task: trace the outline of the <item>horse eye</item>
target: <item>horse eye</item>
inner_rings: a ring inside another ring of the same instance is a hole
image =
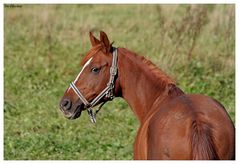
[[[95,67],[94,66],[91,70],[91,72],[95,73],[99,73],[100,69]]]

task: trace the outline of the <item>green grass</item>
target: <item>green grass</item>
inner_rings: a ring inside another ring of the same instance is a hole
[[[73,80],[80,70],[79,62],[90,47],[88,32],[93,30],[97,35],[100,30],[104,30],[112,41],[114,40],[116,46],[125,47],[142,55],[151,60],[176,80],[179,87],[188,93],[199,93],[211,96],[218,100],[225,106],[233,121],[235,120],[235,5],[229,5],[138,5],[23,5],[15,8],[4,7],[4,159],[113,159],[132,159],[133,153],[133,144],[139,123],[133,113],[124,100],[119,98],[105,105],[97,117],[97,122],[95,126],[91,124],[85,112],[80,118],[73,121],[65,119],[58,109],[59,101],[71,80]]]

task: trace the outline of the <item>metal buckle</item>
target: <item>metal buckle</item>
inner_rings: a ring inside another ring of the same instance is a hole
[[[117,74],[117,67],[113,66],[110,68],[110,74],[114,76]]]

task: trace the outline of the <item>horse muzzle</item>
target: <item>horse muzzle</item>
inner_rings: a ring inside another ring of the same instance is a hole
[[[60,109],[62,113],[63,113],[66,118],[71,119],[76,119],[76,118],[80,117],[81,113],[84,108],[84,104],[80,101],[79,101],[74,104],[73,104],[71,100],[67,98],[65,98],[61,100],[60,103]]]

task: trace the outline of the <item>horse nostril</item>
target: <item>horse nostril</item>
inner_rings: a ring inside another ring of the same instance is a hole
[[[63,108],[65,110],[69,110],[70,109],[72,104],[70,100],[68,99],[63,99],[61,103],[61,108]]]

